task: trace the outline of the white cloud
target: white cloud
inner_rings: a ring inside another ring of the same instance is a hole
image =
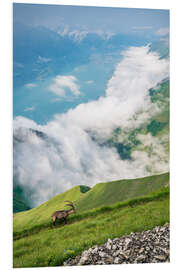
[[[95,82],[93,80],[89,80],[85,82],[87,83],[85,84],[91,84]]]
[[[18,140],[24,142],[15,144],[14,149],[14,172],[20,184],[34,191],[33,198],[33,206],[37,205],[53,196],[66,190],[73,186],[82,184],[90,186],[102,181],[109,181],[129,178],[142,177],[149,174],[147,170],[147,166],[151,167],[153,173],[160,173],[168,170],[168,159],[164,158],[163,148],[158,147],[161,142],[153,140],[152,136],[145,138],[141,136],[140,138],[142,142],[149,143],[161,153],[163,158],[161,160],[140,151],[133,152],[133,160],[121,160],[116,150],[107,146],[102,146],[101,143],[107,140],[115,127],[120,127],[126,131],[135,127],[149,118],[158,109],[152,106],[148,94],[149,88],[153,87],[169,74],[169,64],[168,59],[159,59],[157,54],[149,51],[149,47],[141,47],[139,48],[131,47],[123,53],[123,60],[118,64],[112,77],[107,84],[106,95],[95,101],[80,105],[64,114],[56,115],[53,120],[44,125],[38,125],[33,121],[23,117],[16,117],[14,121],[14,135]],[[72,88],[72,79],[62,76],[57,76],[54,83],[59,88],[64,90],[64,85]],[[44,137],[37,134],[30,129],[37,130],[46,134]],[[138,117],[134,121],[134,115]]]
[[[29,84],[25,84],[24,87],[28,88],[32,88],[37,87],[37,84],[33,83],[27,83]]]
[[[155,33],[160,36],[165,36],[169,34],[169,28],[161,28]]]
[[[62,98],[55,98],[50,101],[53,103],[54,103],[62,101]]]
[[[20,68],[24,68],[24,64],[14,61],[13,63],[16,67]]]
[[[65,76],[57,75],[54,80],[54,83],[49,86],[49,90],[59,96],[64,97],[65,97],[65,91],[66,89],[70,90],[72,94],[76,96],[80,95],[80,90],[79,92],[80,87],[77,82],[77,80],[75,76]]]
[[[133,29],[138,30],[151,30],[152,28],[152,26],[134,26]]]
[[[47,63],[51,61],[53,61],[49,58],[38,56],[37,62],[40,63]]]
[[[35,109],[35,107],[33,106],[31,107],[25,108],[24,111],[34,111]]]
[[[79,41],[80,42],[81,41],[87,36],[88,32],[86,31],[74,30],[68,33],[70,37],[72,37],[75,41]]]

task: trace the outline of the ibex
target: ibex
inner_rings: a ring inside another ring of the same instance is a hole
[[[71,209],[67,210],[63,210],[55,211],[51,216],[53,221],[52,222],[53,225],[55,225],[56,218],[57,219],[61,219],[61,217],[64,221],[66,225],[67,224],[67,220],[66,220],[69,214],[72,214],[76,212],[75,209],[75,208],[72,202],[68,201],[64,201],[69,203],[65,205],[70,206],[71,206]]]

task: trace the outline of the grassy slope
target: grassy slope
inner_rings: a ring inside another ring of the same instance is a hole
[[[169,188],[167,187],[160,192],[144,197],[145,198],[134,199],[98,209],[92,210],[86,213],[82,213],[80,218],[76,215],[69,220],[69,224],[67,226],[57,225],[56,228],[47,228],[34,234],[30,234],[25,237],[22,237],[18,240],[14,241],[14,257],[13,261],[14,267],[52,266],[61,265],[63,261],[72,256],[78,255],[84,250],[96,244],[102,244],[109,238],[113,238],[128,234],[132,231],[141,231],[151,229],[157,225],[162,225],[169,220]]]
[[[99,207],[112,204],[117,202],[122,201],[140,196],[142,196],[159,189],[165,185],[169,182],[169,173],[165,174],[137,179],[131,180],[122,180],[104,183],[100,183],[96,185],[89,191],[85,193],[80,192],[82,190],[81,186],[77,186],[53,198],[39,206],[28,211],[18,213],[14,215],[14,233],[33,228],[35,226],[48,226],[51,221],[51,214],[56,210],[65,209],[64,204],[64,200],[69,200],[74,202],[78,212],[80,212]]]
[[[169,173],[158,175],[148,177],[130,180],[122,180],[104,183],[100,183],[94,186],[93,188],[77,201],[76,205],[78,211],[85,211],[94,208],[111,204],[121,201],[134,198],[138,196],[142,196],[159,189],[165,185],[169,182]]]
[[[84,195],[84,191],[83,186],[77,186],[61,194],[56,196],[39,206],[28,211],[21,212],[14,214],[14,220],[13,224],[14,228],[14,232],[18,231],[22,231],[22,230],[31,228],[36,225],[44,224],[49,221],[50,221],[51,217],[51,215],[55,210],[62,209],[66,209],[64,201],[68,200],[73,201],[75,201],[79,199]]]

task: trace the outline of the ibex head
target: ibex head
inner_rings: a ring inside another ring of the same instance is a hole
[[[71,209],[67,211],[70,213],[68,214],[72,213],[76,213],[75,207],[74,206],[72,202],[70,201],[64,201],[69,203],[65,205],[70,206],[71,206]]]

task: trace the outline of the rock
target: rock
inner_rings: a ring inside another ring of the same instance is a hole
[[[97,263],[95,264],[100,265],[105,265],[105,262],[103,261],[97,261]]]
[[[105,261],[107,264],[113,264],[114,262],[114,258],[110,256],[106,258]]]
[[[116,257],[114,260],[114,264],[118,264],[120,261],[119,257]]]
[[[82,265],[86,264],[88,260],[88,256],[86,255],[87,256],[82,256],[78,264],[78,265]]]
[[[111,250],[111,246],[112,247],[110,243],[108,242],[107,241],[106,248],[109,250]]]
[[[107,242],[110,244],[113,244],[113,241],[110,239],[109,238]]]
[[[120,250],[118,250],[112,254],[114,255],[112,256],[116,257],[120,254]]]
[[[91,253],[93,254],[98,252],[98,247],[94,247],[96,248],[92,249]]]
[[[142,248],[139,250],[139,254],[140,254],[144,252],[144,248]]]
[[[130,238],[126,238],[128,239],[125,239],[125,245],[127,245],[128,246],[130,242],[131,244],[132,240]]]
[[[86,249],[82,254],[82,256],[88,256],[88,251]]]
[[[79,265],[118,264],[141,263],[157,263],[168,262],[170,261],[169,242],[169,224],[167,223],[163,226],[156,226],[153,230],[149,230],[144,232],[138,233],[131,232],[130,236],[125,236],[120,238],[110,239],[109,238],[107,242],[100,246],[96,245],[89,249],[90,250],[85,250],[82,254],[77,256],[73,260],[71,258],[64,262],[63,266]]]
[[[123,258],[127,260],[129,257],[129,255],[128,254],[124,252],[125,253],[121,252],[118,254],[122,257],[120,258]]]
[[[160,260],[161,261],[165,261],[166,260],[166,256],[160,255],[155,255],[154,258]]]
[[[146,256],[145,255],[141,255],[139,256],[135,259],[139,262],[140,261],[141,262],[145,260],[146,258]]]
[[[102,257],[106,257],[108,255],[104,252],[99,252],[99,256]]]

